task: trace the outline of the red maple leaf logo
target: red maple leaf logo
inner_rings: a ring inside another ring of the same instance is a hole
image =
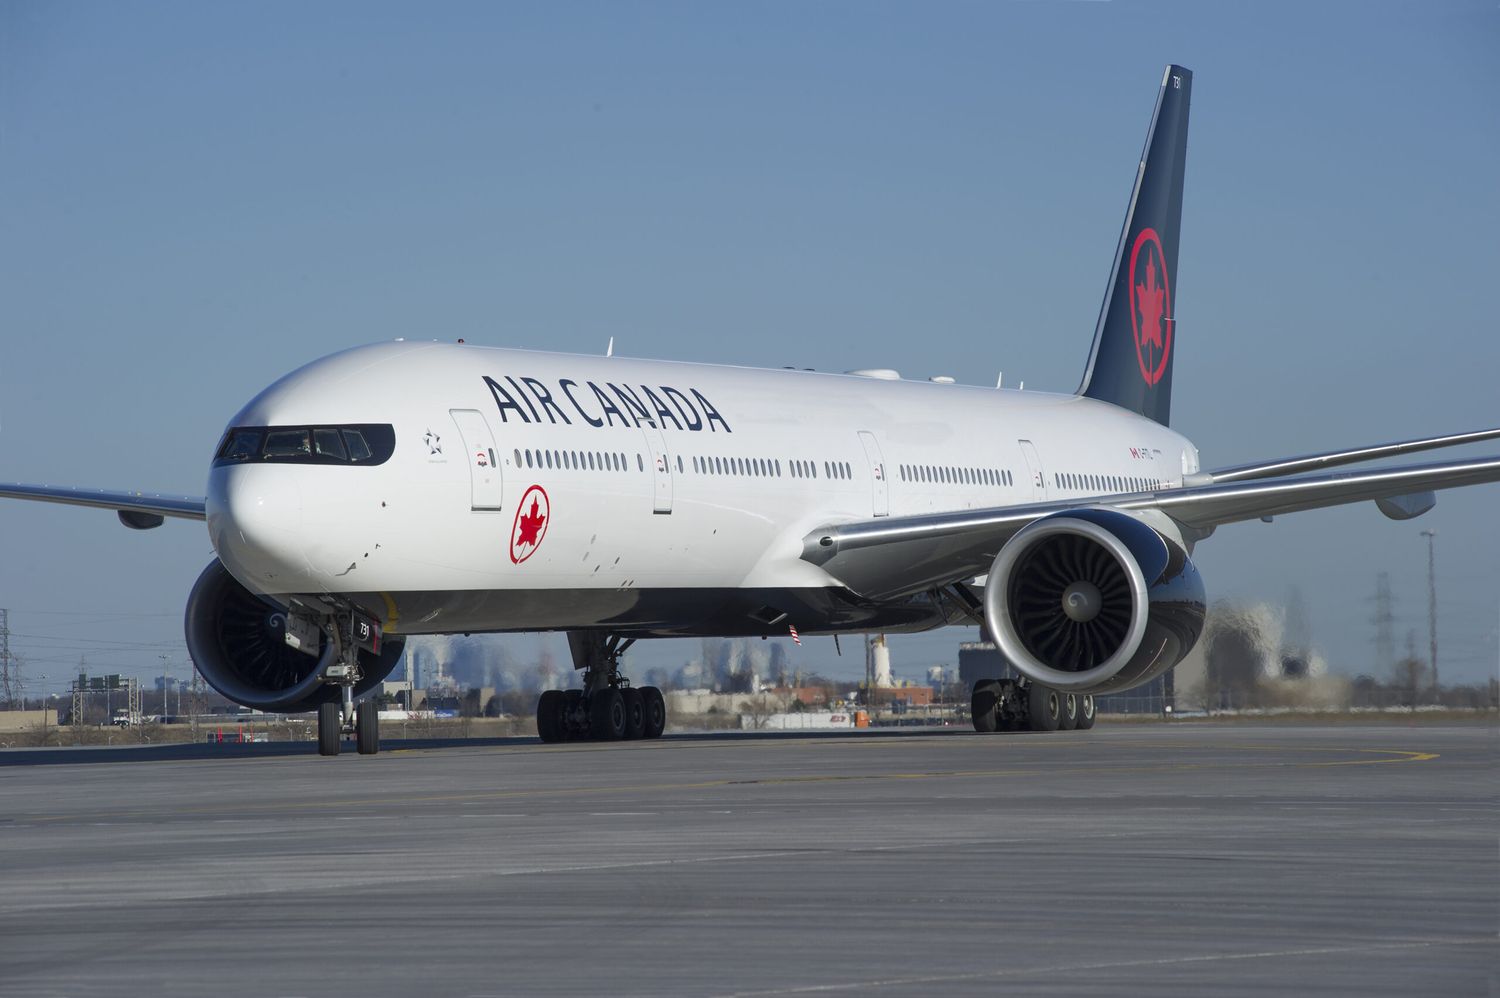
[[[1155,230],[1148,227],[1139,232],[1130,253],[1129,274],[1130,321],[1133,328],[1134,342],[1141,374],[1147,386],[1156,385],[1165,376],[1171,352],[1173,334],[1171,313],[1172,309],[1170,281],[1159,237]]]
[[[1136,284],[1136,296],[1139,307],[1141,325],[1140,340],[1142,347],[1154,343],[1158,350],[1164,348],[1161,327],[1164,308],[1165,290],[1157,285],[1155,263],[1154,257],[1148,257],[1146,268],[1146,281],[1144,285]]]
[[[547,517],[540,513],[539,501],[533,497],[530,513],[521,515],[518,520],[519,528],[515,543],[517,547],[524,545],[537,545],[541,529]]]

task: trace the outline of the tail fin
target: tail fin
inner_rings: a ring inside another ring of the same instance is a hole
[[[1173,357],[1176,345],[1174,304],[1192,72],[1177,65],[1168,65],[1164,74],[1101,311],[1092,350],[1078,394],[1138,412],[1166,426],[1169,420]]]

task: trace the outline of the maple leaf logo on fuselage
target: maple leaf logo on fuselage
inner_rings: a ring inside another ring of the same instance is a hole
[[[517,506],[509,546],[509,556],[512,563],[518,565],[529,559],[539,548],[550,526],[550,500],[545,490],[539,485],[532,485],[523,494]]]
[[[530,513],[521,515],[518,520],[519,530],[515,542],[517,547],[525,545],[536,546],[541,529],[547,517],[540,513],[539,501],[533,497]]]

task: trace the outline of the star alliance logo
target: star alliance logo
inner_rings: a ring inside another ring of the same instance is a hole
[[[424,441],[429,448],[430,455],[442,455],[442,450],[440,443],[440,436],[436,434],[429,428],[424,437]]]

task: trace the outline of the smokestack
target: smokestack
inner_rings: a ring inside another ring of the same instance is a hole
[[[890,688],[895,685],[891,667],[889,648],[884,635],[879,635],[872,641],[874,660],[874,687],[879,688]]]

